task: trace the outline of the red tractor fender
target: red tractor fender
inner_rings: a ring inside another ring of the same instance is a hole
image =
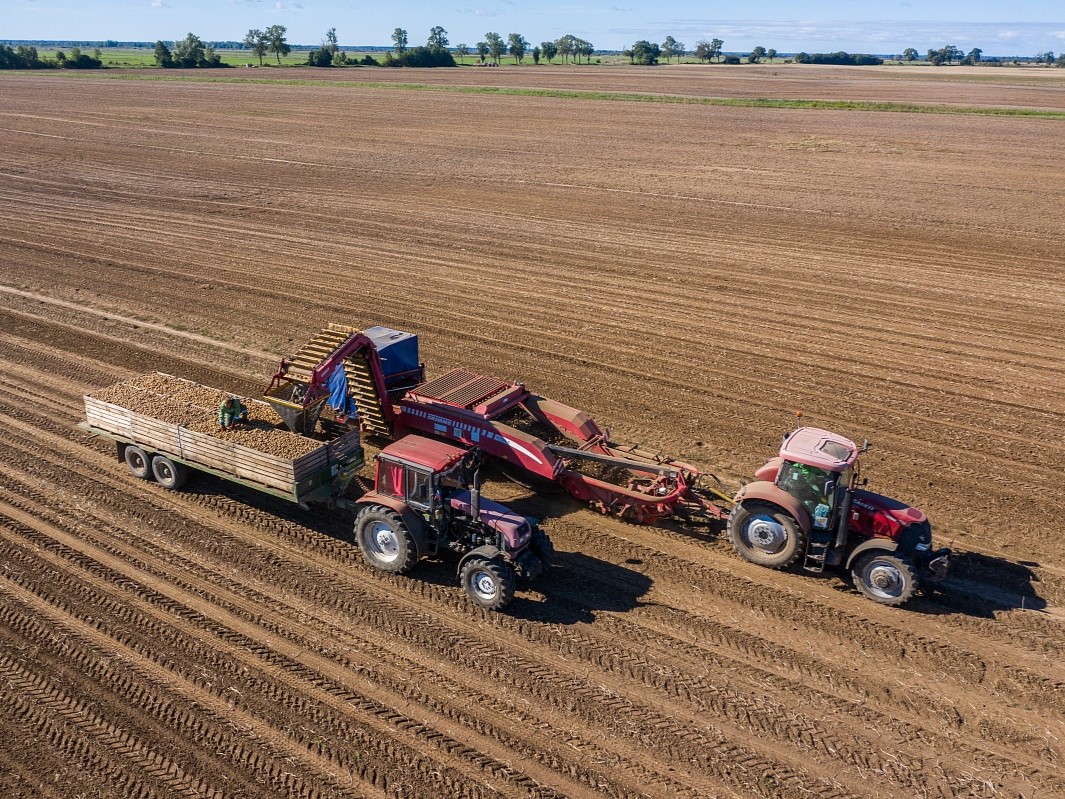
[[[371,490],[356,500],[356,505],[378,505],[390,508],[398,514],[412,536],[417,546],[419,558],[426,552],[427,530],[427,525],[424,519],[413,511],[403,500]]]
[[[860,555],[873,550],[882,550],[888,552],[895,552],[898,548],[898,542],[892,539],[876,537],[865,541],[856,547],[848,556],[845,566],[848,570]]]
[[[758,500],[777,505],[787,511],[807,535],[812,530],[812,521],[809,513],[799,500],[781,489],[772,483],[763,481],[755,481],[742,487],[735,497],[737,505],[747,500]]]
[[[492,561],[505,562],[504,553],[494,545],[483,545],[467,552],[460,560],[457,567],[456,574],[461,576],[462,570],[466,563],[475,558],[482,558],[487,561]]]

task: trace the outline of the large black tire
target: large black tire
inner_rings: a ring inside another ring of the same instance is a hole
[[[151,459],[149,455],[141,448],[134,445],[126,445],[123,456],[128,469],[133,476],[139,479],[148,479],[152,476]]]
[[[186,485],[188,477],[188,469],[184,464],[176,462],[162,455],[155,455],[152,459],[151,465],[152,473],[157,483],[167,490],[179,490]]]
[[[545,572],[554,565],[555,557],[555,551],[553,543],[548,535],[541,529],[538,526],[533,528],[532,537],[530,547],[532,551],[542,563]]]
[[[499,610],[510,604],[515,593],[516,581],[514,570],[509,566],[498,561],[490,561],[475,556],[462,566],[460,577],[461,585],[472,602],[480,607],[491,610]]]
[[[741,556],[752,563],[776,569],[782,569],[793,563],[805,552],[806,534],[793,517],[777,505],[758,501],[746,501],[734,506],[728,520],[728,532],[732,545]]]
[[[853,564],[851,574],[855,586],[866,597],[878,603],[890,606],[897,606],[905,603],[914,595],[918,586],[915,567],[908,557],[900,553],[883,550],[873,550],[860,556]]]
[[[360,549],[367,562],[375,568],[389,573],[402,574],[409,572],[417,562],[419,556],[414,538],[400,517],[395,511],[383,506],[369,505],[359,512],[354,524],[354,533]]]

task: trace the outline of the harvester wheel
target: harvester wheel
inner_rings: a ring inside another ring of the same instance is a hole
[[[134,445],[126,445],[124,453],[124,459],[131,474],[135,477],[141,479],[147,479],[152,476],[151,465],[151,460],[148,454],[142,449]]]
[[[180,490],[186,484],[188,477],[188,469],[184,464],[176,462],[162,455],[155,455],[152,459],[151,465],[152,473],[155,479],[163,488],[171,490]]]
[[[360,549],[368,563],[375,568],[386,572],[400,574],[408,572],[417,563],[418,557],[417,547],[412,535],[396,512],[386,507],[371,505],[364,508],[358,515],[354,524],[354,533]]]
[[[807,536],[792,516],[778,506],[768,503],[751,501],[738,504],[733,509],[728,520],[728,532],[733,546],[741,556],[752,563],[776,569],[784,568],[793,563],[805,550]]]
[[[463,589],[474,604],[489,610],[499,610],[509,605],[514,596],[516,580],[514,570],[508,566],[497,561],[491,561],[475,557],[462,566],[460,578]]]
[[[552,542],[550,538],[543,530],[538,527],[534,527],[532,535],[531,546],[532,551],[539,559],[543,565],[545,571],[554,565],[555,558],[555,550]]]
[[[914,567],[909,558],[896,552],[873,551],[859,557],[852,567],[851,574],[855,585],[864,596],[878,603],[890,606],[900,605],[911,599],[917,588],[917,580]]]

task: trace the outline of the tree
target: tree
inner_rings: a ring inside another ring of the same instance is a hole
[[[594,46],[586,40],[578,38],[575,41],[575,52],[580,63],[579,59],[582,55],[589,63],[591,57],[594,53]]]
[[[557,54],[558,52],[555,42],[551,41],[546,41],[541,43],[540,48],[544,59],[545,59],[550,63]]]
[[[326,47],[329,51],[331,56],[336,54],[338,50],[338,41],[335,27],[328,29],[326,36]]]
[[[307,62],[307,66],[320,67],[331,67],[333,63],[332,55],[327,45],[323,46],[308,53]]]
[[[269,51],[275,54],[279,66],[282,56],[286,56],[291,52],[291,48],[286,39],[286,27],[282,25],[271,25],[265,32],[267,38]]]
[[[486,61],[490,49],[488,44],[484,41],[479,41],[476,46],[479,60],[482,64]]]
[[[777,55],[777,51],[771,48],[767,50],[766,55],[767,59],[772,63]]]
[[[970,66],[978,64],[982,59],[982,50],[979,48],[973,48],[967,55],[964,60],[963,63]]]
[[[508,51],[515,59],[518,64],[521,64],[523,60],[528,47],[528,43],[524,36],[518,33],[510,33],[508,36]]]
[[[1057,67],[1065,67],[1065,53],[1059,54],[1055,63]]]
[[[634,53],[632,49],[626,48],[621,50],[621,55],[630,59],[630,64],[634,64]]]
[[[711,43],[704,39],[698,41],[693,51],[693,56],[701,61],[706,62],[710,57],[710,53]]]
[[[1055,61],[1055,54],[1051,51],[1047,51],[1044,55],[1044,63],[1048,66],[1052,66]]]
[[[678,41],[672,36],[670,35],[665,38],[660,47],[661,55],[667,58],[667,63],[671,62],[671,58],[677,53]]]
[[[171,51],[163,41],[159,40],[155,45],[154,56],[157,66],[164,68],[170,68],[174,66],[174,62],[172,56]]]
[[[541,50],[539,46],[534,46],[531,52],[532,57],[535,65],[539,65],[541,56]]]
[[[464,64],[464,58],[470,54],[470,49],[468,45],[464,43],[460,43],[455,46],[455,51]]]
[[[506,44],[500,35],[495,32],[490,32],[485,34],[485,41],[488,46],[488,51],[495,63],[499,64],[503,55],[506,51]]]
[[[184,39],[175,43],[172,52],[174,62],[176,66],[184,68],[194,68],[206,62],[206,47],[199,37],[190,32]]]
[[[438,52],[447,50],[449,43],[446,30],[440,26],[433,26],[430,30],[430,34],[427,42],[427,46],[430,50]]]
[[[765,58],[767,54],[766,49],[762,46],[756,46],[748,56],[748,63],[755,64],[760,63],[761,59]]]
[[[407,49],[408,41],[407,31],[399,27],[396,27],[391,36],[394,45],[393,46],[397,54],[401,54]]]
[[[902,60],[908,62],[912,62],[916,60],[919,56],[918,52],[913,48],[906,48],[902,54]]]
[[[635,64],[644,65],[656,65],[661,54],[661,50],[658,44],[651,43],[646,40],[638,40],[632,47],[632,60]]]
[[[243,45],[245,49],[250,49],[259,59],[261,67],[263,64],[263,60],[268,50],[269,41],[266,33],[259,29],[250,29],[244,38]]]
[[[716,58],[720,59],[722,53],[723,41],[717,38],[713,38],[710,45],[709,58]]]
[[[563,63],[566,63],[567,56],[572,57],[575,55],[576,39],[572,34],[566,34],[558,39],[555,43],[556,50],[562,57]]]

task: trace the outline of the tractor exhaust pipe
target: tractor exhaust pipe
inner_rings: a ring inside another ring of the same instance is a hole
[[[474,464],[470,494],[471,516],[475,521],[480,519],[480,498],[481,476],[481,463],[479,457]]]
[[[850,515],[854,491],[852,488],[848,488],[843,499],[840,514],[838,525],[835,545],[837,549],[844,547],[847,541]]]

